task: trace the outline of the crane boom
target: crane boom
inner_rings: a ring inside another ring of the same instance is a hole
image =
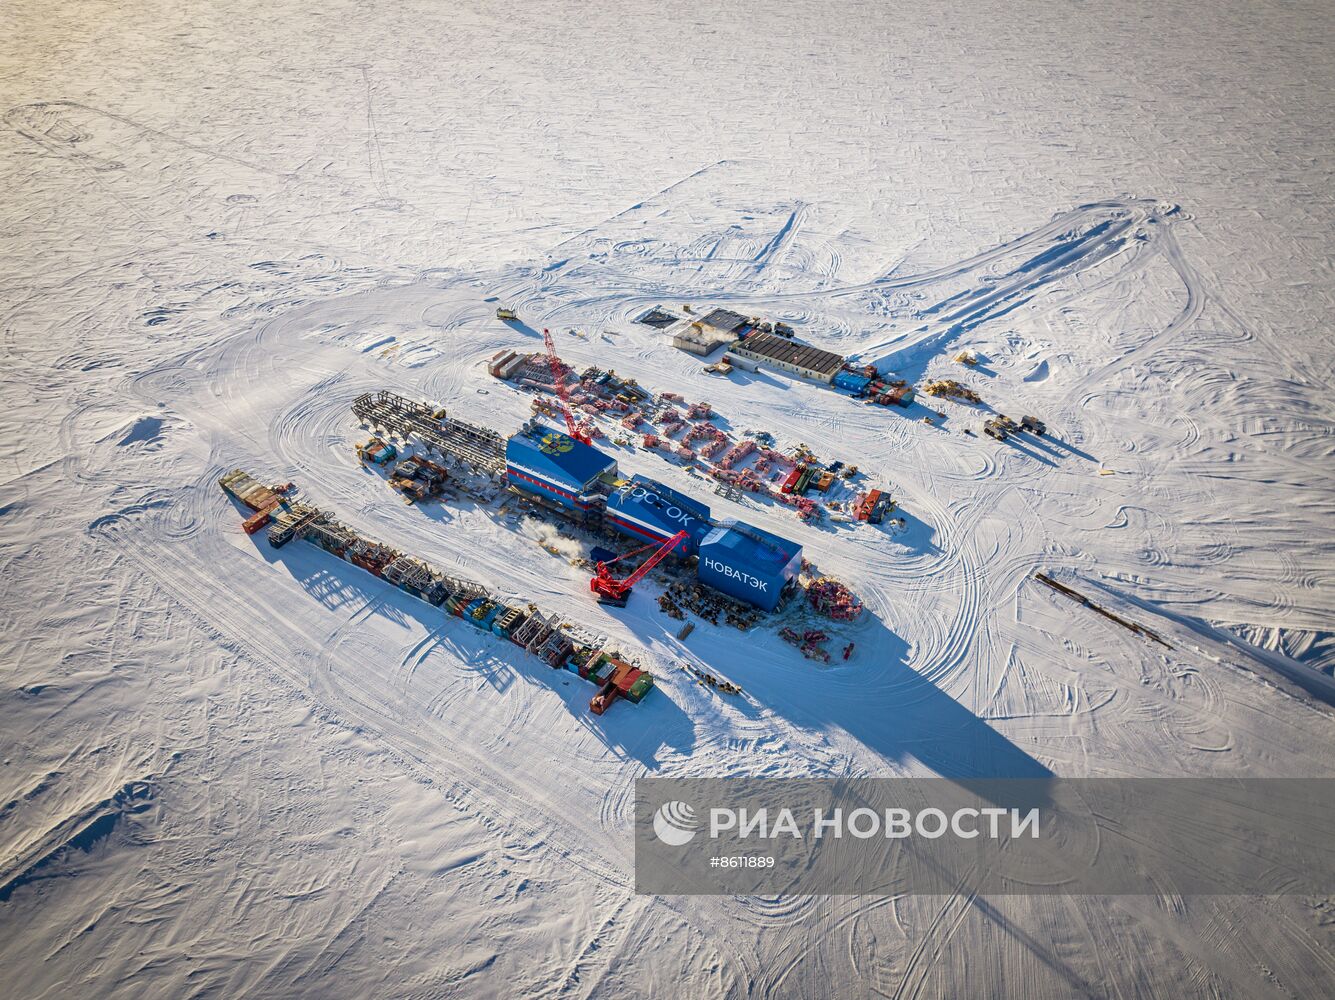
[[[668,540],[641,565],[622,581],[625,586],[632,587],[665,558],[676,546],[680,542],[689,537],[687,532],[682,530]]]
[[[552,377],[569,437],[586,444],[592,443],[588,435],[579,431],[570,409],[561,366],[562,364],[556,351],[549,329],[543,328],[543,336]]]
[[[690,536],[685,530],[678,532],[662,544],[648,559],[625,578],[619,580],[613,577],[608,567],[626,556],[612,560],[611,563],[603,562],[598,563],[595,576],[590,580],[590,590],[598,596],[599,602],[624,606],[634,585],[638,582],[674,550],[678,544]]]

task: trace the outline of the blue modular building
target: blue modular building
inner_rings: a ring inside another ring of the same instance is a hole
[[[701,540],[712,528],[710,509],[705,504],[646,477],[636,475],[630,480],[619,484],[607,498],[604,523],[630,536],[649,541],[665,541],[684,529],[688,533],[688,539],[674,550],[674,554],[687,556],[695,554]]]
[[[834,387],[859,395],[866,391],[873,379],[855,372],[847,371],[841,371],[833,377],[832,383]]]
[[[563,432],[530,420],[520,431],[509,438],[506,445],[506,473],[510,485],[541,500],[561,506],[579,514],[601,510],[603,492],[594,488],[601,476],[615,474],[616,461],[590,445],[579,442]]]
[[[733,519],[724,519],[701,540],[698,547],[699,561],[697,573],[701,582],[744,602],[771,612],[781,600],[783,589],[799,572],[801,561],[801,548],[799,544]]]

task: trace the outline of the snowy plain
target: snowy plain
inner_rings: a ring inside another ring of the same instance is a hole
[[[8,11],[0,53],[0,386],[0,968],[12,997],[359,996],[1321,997],[1335,981],[1335,901],[1327,898],[649,898],[632,892],[629,822],[635,778],[653,775],[1335,776],[1335,500],[1331,411],[1334,15],[1326,3],[703,4],[362,5],[336,1],[314,10],[295,4],[46,3]],[[502,347],[536,350],[540,327],[589,332],[557,342],[567,361],[608,366],[859,466],[892,489],[909,524],[904,532],[808,528],[781,511],[716,498],[655,456],[620,450],[619,461],[792,538],[867,601],[851,661],[820,668],[775,637],[701,625],[685,644],[644,594],[619,614],[592,606],[580,573],[479,508],[406,508],[356,462],[353,397],[387,387],[507,431],[525,419],[528,399],[488,378],[481,362]],[[237,465],[302,491],[369,535],[611,634],[655,664],[661,688],[642,704],[591,717],[588,685],[504,648],[309,545],[276,551],[245,535],[215,479]],[[791,321],[802,338],[912,377],[965,377],[999,410],[1043,414],[1052,438],[1015,445],[960,434],[979,419],[952,402],[937,427],[772,374],[718,381],[633,318],[655,303],[720,305]],[[1104,623],[1032,582],[1047,570],[1171,640],[1169,651]],[[745,698],[721,698],[673,667],[685,660],[742,685]],[[517,305],[528,331],[497,323],[492,299]],[[948,359],[965,346],[984,359],[970,374]]]

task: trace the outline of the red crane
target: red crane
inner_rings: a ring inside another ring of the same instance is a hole
[[[562,363],[557,354],[549,329],[543,328],[543,335],[553,382],[559,400],[569,437],[586,444],[591,444],[591,437],[577,427],[570,409],[562,369]]]
[[[656,543],[651,543],[608,562],[598,562],[596,574],[590,581],[590,590],[597,595],[599,603],[625,607],[633,587],[680,543],[689,537],[687,531],[680,531],[663,543],[644,563],[623,579],[613,578],[609,566],[654,547]]]

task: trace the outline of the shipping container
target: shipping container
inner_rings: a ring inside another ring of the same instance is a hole
[[[887,402],[907,408],[915,400],[916,392],[912,386],[906,385],[890,389],[886,394]]]
[[[633,685],[637,682],[642,673],[639,669],[630,666],[627,670],[614,673],[612,680],[623,693],[628,692]]]
[[[652,675],[645,673],[641,673],[626,693],[625,691],[625,696],[630,702],[638,704],[642,699],[653,687],[653,680]]]
[[[865,393],[873,381],[871,377],[844,370],[835,375],[832,381],[833,387],[858,395]]]

